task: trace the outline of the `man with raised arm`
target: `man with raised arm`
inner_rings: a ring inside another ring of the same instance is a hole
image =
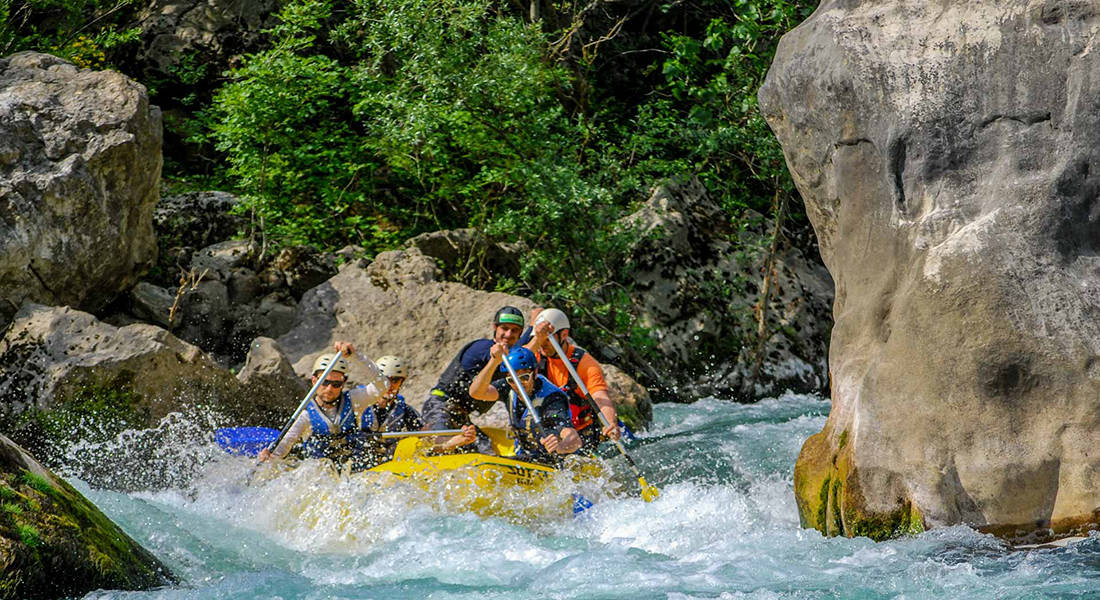
[[[581,447],[581,439],[571,425],[567,398],[564,392],[537,373],[537,366],[534,354],[523,346],[515,346],[509,352],[507,344],[497,343],[490,348],[490,359],[474,379],[469,390],[471,397],[488,402],[503,400],[508,410],[510,426],[515,434],[516,456],[521,459],[552,465],[556,464],[558,457],[575,452]],[[542,428],[540,432],[532,415],[520,393],[520,389],[503,364],[503,356],[507,353],[509,361],[540,420]]]
[[[344,355],[337,360],[308,403],[298,416],[274,451],[265,449],[258,454],[261,461],[284,458],[296,444],[302,443],[307,458],[327,458],[339,463],[349,462],[354,470],[362,470],[375,465],[381,452],[375,447],[379,440],[367,434],[377,431],[379,427],[372,408],[376,401],[384,395],[390,386],[373,361],[356,355],[354,345],[348,342],[337,341],[333,347]],[[349,359],[359,361],[369,382],[349,389],[345,387],[350,366]],[[316,384],[319,378],[335,359],[335,353],[325,353],[314,361],[311,383]]]
[[[572,424],[579,433],[586,451],[594,451],[600,441],[601,435],[616,441],[621,436],[616,409],[599,362],[583,349],[576,345],[570,336],[570,323],[565,313],[557,309],[551,308],[544,310],[535,310],[532,315],[533,322],[532,335],[529,340],[520,339],[536,356],[540,370],[551,383],[567,392]],[[580,387],[572,377],[550,340],[550,336],[554,336],[607,421],[609,427],[602,427],[596,414]]]
[[[422,417],[426,430],[436,430],[462,428],[463,432],[450,438],[437,439],[436,451],[475,451],[487,454],[495,453],[488,437],[478,433],[470,419],[471,412],[485,413],[493,406],[493,402],[484,402],[471,397],[469,393],[470,383],[489,361],[491,347],[498,343],[514,345],[523,329],[524,323],[523,312],[513,306],[504,306],[495,313],[492,323],[492,339],[480,339],[469,342],[459,350],[441,376],[422,407]]]

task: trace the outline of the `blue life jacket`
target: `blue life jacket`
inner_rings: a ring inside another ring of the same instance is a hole
[[[364,410],[360,423],[355,418],[350,394],[346,391],[341,394],[341,399],[338,416],[335,421],[337,431],[331,431],[328,421],[323,415],[315,399],[310,401],[306,408],[310,421],[312,432],[309,438],[303,442],[306,457],[313,458],[330,457],[334,449],[333,444],[336,439],[341,439],[343,443],[350,445],[350,455],[362,454],[364,438],[353,434],[359,431],[371,431],[374,421],[374,416],[371,410]]]
[[[558,434],[561,428],[572,426],[569,414],[567,394],[540,374],[537,378],[532,391],[529,395],[531,401],[539,415],[545,434]],[[534,429],[533,419],[521,397],[513,390],[509,389],[509,422],[516,434],[514,447],[517,456],[526,459],[552,463],[558,459],[550,455],[541,444]]]

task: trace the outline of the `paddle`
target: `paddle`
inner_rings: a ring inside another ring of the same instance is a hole
[[[515,383],[515,387],[522,399],[525,405],[532,416],[535,428],[535,432],[539,439],[545,437],[543,427],[539,416],[526,392],[524,387],[516,372],[510,363],[506,353],[501,356],[508,372]]]
[[[532,417],[536,434],[538,438],[542,439],[545,435],[541,420],[515,370],[510,363],[506,353],[502,355],[503,363],[515,383],[515,387]],[[592,507],[594,504],[579,493],[575,492],[572,494],[573,502],[573,510],[574,516],[581,514],[586,510]]]
[[[577,372],[565,354],[560,344],[551,332],[548,337],[559,357],[573,379],[578,385],[596,414],[602,426],[606,429],[611,424],[602,412]],[[620,440],[612,440],[637,477],[640,485],[642,498],[647,502],[651,502],[659,496],[659,492],[656,487],[646,482],[635,463],[624,447]]]
[[[302,411],[336,365],[342,356],[343,351],[339,350],[334,356],[327,367],[309,390],[277,437],[266,449],[273,454],[275,449],[285,436]]]
[[[273,428],[259,427],[232,427],[230,428],[220,428],[215,431],[215,441],[222,449],[231,454],[237,455],[256,456],[260,450],[278,442],[279,431]],[[455,435],[461,433],[462,429],[449,429],[445,430],[389,432],[359,432],[366,435],[386,439],[412,437],[446,435]]]

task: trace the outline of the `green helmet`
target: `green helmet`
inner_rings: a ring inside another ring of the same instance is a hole
[[[493,325],[495,326],[504,323],[517,325],[522,328],[525,323],[523,313],[517,308],[510,306],[504,306],[497,311],[493,318]]]

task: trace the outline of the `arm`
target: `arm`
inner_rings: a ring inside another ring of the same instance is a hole
[[[547,320],[534,326],[532,330],[532,335],[525,347],[537,354],[541,351],[542,346],[546,343],[549,336],[552,333],[553,327]],[[536,318],[533,315],[532,319]]]
[[[495,401],[499,399],[500,395],[497,389],[490,384],[494,374],[498,369],[503,360],[503,355],[507,349],[505,345],[501,343],[495,343],[490,350],[490,359],[473,380],[468,391],[471,397],[478,400],[489,401]]]
[[[301,441],[308,438],[311,434],[311,428],[309,416],[303,410],[273,452],[265,448],[259,455],[260,461],[265,461],[272,457],[281,459],[285,457],[294,446]]]
[[[566,427],[560,430],[559,435],[550,434],[539,440],[547,450],[552,453],[563,454],[569,454],[578,450],[581,446],[582,442],[576,430],[571,427]]]
[[[578,366],[578,373],[585,382],[585,386],[589,391],[601,414],[606,418],[608,425],[602,429],[603,435],[613,440],[620,440],[621,434],[618,425],[617,411],[610,395],[610,391],[603,374],[602,368],[599,364],[590,354],[586,354]]]
[[[607,420],[608,426],[602,429],[602,434],[613,440],[617,440],[621,438],[621,433],[618,423],[617,411],[613,402],[607,390],[603,390],[598,392],[593,392],[592,396],[601,412]]]
[[[433,450],[438,451],[449,451],[459,447],[474,443],[476,440],[477,431],[475,425],[466,425],[462,427],[462,433],[456,435],[446,439],[441,442],[437,442],[443,437],[436,437],[437,443],[433,446]]]
[[[357,353],[353,344],[349,342],[341,341],[334,342],[334,347],[337,351],[341,351],[345,357],[359,366],[361,370],[357,375],[362,375],[366,380],[361,383],[365,385],[373,385],[379,388],[384,388],[388,387],[388,382],[384,376],[383,377],[374,361],[367,357]]]

